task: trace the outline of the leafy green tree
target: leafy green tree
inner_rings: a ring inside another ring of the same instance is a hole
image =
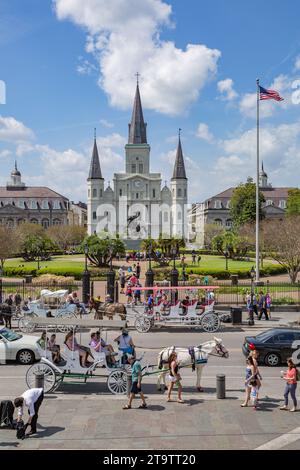
[[[212,242],[215,236],[222,234],[224,232],[224,228],[221,226],[215,223],[209,223],[211,224],[206,224],[205,229],[204,240],[204,244],[205,248],[210,249],[212,248]]]
[[[60,225],[55,226],[47,228],[47,234],[49,237],[61,250],[66,251],[76,246],[81,245],[86,235],[86,229],[80,226]]]
[[[300,215],[300,189],[296,188],[295,188],[288,190],[287,210],[286,212],[288,216],[299,215]]]
[[[239,227],[247,223],[251,222],[255,222],[256,218],[256,186],[251,178],[249,178],[245,184],[240,184],[234,191],[231,199],[230,206],[230,212],[233,222],[234,227]],[[262,204],[265,200],[264,195],[259,191],[259,207],[260,217],[261,221],[264,217],[264,214],[262,210]]]
[[[234,258],[246,255],[248,251],[251,246],[251,242],[249,238],[238,235],[231,231],[227,231],[223,233],[214,237],[212,243],[213,249],[219,252],[224,257],[227,253],[229,258]]]
[[[83,251],[86,244],[88,247],[88,251],[87,256],[91,264],[97,267],[104,267],[108,266],[112,254],[112,259],[117,255],[125,255],[125,245],[123,241],[116,234],[115,238],[109,238],[106,232],[104,237],[101,233],[99,237],[97,234],[85,237],[81,247]]]
[[[38,258],[43,259],[47,259],[50,255],[54,248],[53,242],[44,234],[42,235],[37,235],[31,234],[33,235],[27,235],[23,240],[21,247],[22,256],[25,261],[34,261],[38,259]]]

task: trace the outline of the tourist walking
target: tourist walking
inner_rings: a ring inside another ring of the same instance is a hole
[[[146,403],[144,394],[143,394],[141,385],[142,379],[142,368],[140,362],[136,360],[134,356],[128,353],[127,357],[128,361],[131,366],[131,372],[132,384],[130,392],[129,400],[128,404],[123,407],[124,410],[131,409],[132,402],[135,397],[135,395],[139,394],[141,398],[142,402],[138,409],[144,409],[148,407]]]
[[[263,315],[265,316],[265,320],[269,320],[268,313],[267,315],[266,302],[266,297],[261,290],[259,300],[259,313],[258,320],[262,320],[261,319]]]
[[[192,251],[192,264],[196,264],[196,255],[195,251]]]
[[[282,372],[282,378],[286,381],[286,385],[284,395],[284,405],[280,407],[280,410],[288,410],[288,398],[290,393],[293,403],[293,407],[289,411],[293,412],[297,411],[297,400],[296,398],[297,380],[299,377],[299,372],[296,367],[292,359],[290,357],[287,361],[288,368],[286,372]]]
[[[124,290],[126,281],[126,273],[124,269],[122,268],[120,268],[119,273],[120,286],[121,288],[120,293],[123,294],[124,294]]]
[[[271,317],[271,308],[272,302],[271,297],[269,293],[270,292],[267,292],[266,297],[266,309],[269,320]]]
[[[172,401],[171,397],[171,393],[175,384],[178,386],[178,400],[177,398],[178,403],[184,403],[184,400],[182,398],[182,392],[181,377],[178,371],[179,371],[179,364],[177,360],[177,354],[173,351],[170,356],[168,361],[169,367],[169,380],[170,380],[168,388],[168,394],[167,401],[170,402]]]
[[[241,407],[247,407],[250,399],[251,387],[250,382],[255,376],[255,367],[253,359],[250,355],[246,360],[246,365],[245,386],[245,399],[243,403],[242,402]]]
[[[37,427],[38,413],[44,397],[43,388],[33,388],[26,391],[19,397],[14,400],[14,404],[17,409],[18,407],[18,414],[17,421],[21,423],[24,413],[24,404],[28,408],[29,418],[27,423],[25,426],[25,432],[28,426],[32,427],[31,428],[30,432],[25,435],[28,436],[33,435],[37,433]]]
[[[139,280],[141,272],[141,267],[139,262],[137,262],[136,269],[136,275]]]

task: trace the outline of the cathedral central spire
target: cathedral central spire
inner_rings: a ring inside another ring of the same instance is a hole
[[[92,156],[89,173],[88,180],[95,179],[103,179],[102,176],[100,164],[98,151],[96,137],[96,129],[94,129],[94,144]]]
[[[181,129],[179,129],[179,135],[178,144],[175,162],[174,168],[173,175],[172,179],[188,179],[186,178],[186,174],[184,160],[182,149],[181,140],[180,134],[181,136]]]
[[[139,87],[139,74],[137,74],[137,80],[136,91],[131,121],[129,125],[129,133],[128,144],[147,144],[146,126],[147,126],[144,120],[141,101]]]

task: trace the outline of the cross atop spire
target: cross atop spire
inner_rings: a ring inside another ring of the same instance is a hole
[[[96,127],[94,130],[94,143],[92,156],[89,173],[88,180],[95,179],[103,179],[100,164],[98,151],[96,139]]]
[[[139,73],[137,73],[137,80],[136,91],[131,121],[129,125],[129,133],[128,144],[147,144],[146,125],[144,121],[140,95],[138,77],[139,79]]]
[[[140,73],[138,72],[135,74],[137,78],[137,84],[138,86],[139,82]]]
[[[177,150],[174,168],[173,175],[172,179],[187,179],[186,174],[184,160],[182,149],[181,140],[181,129],[179,129],[179,137]]]
[[[96,140],[96,128],[94,128],[94,140]]]

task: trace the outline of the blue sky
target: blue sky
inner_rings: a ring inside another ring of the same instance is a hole
[[[299,97],[300,81],[300,3],[295,0],[266,0],[262,3],[256,0],[245,2],[238,0],[172,0],[84,0],[2,0],[0,4],[0,79],[6,83],[6,104],[0,104],[0,184],[5,184],[16,157],[26,184],[50,186],[74,200],[86,200],[86,180],[90,158],[94,126],[97,131],[102,170],[107,181],[112,179],[113,172],[124,169],[124,148],[135,88],[135,71],[141,72],[140,86],[145,118],[148,123],[148,140],[151,146],[151,166],[154,171],[161,171],[164,179],[169,179],[172,172],[178,127],[182,128],[183,147],[190,183],[189,202],[200,201],[255,174],[255,80],[259,76],[263,86],[276,88],[285,99],[282,103],[261,102],[261,149],[265,167],[274,186],[299,186],[300,142]]]

